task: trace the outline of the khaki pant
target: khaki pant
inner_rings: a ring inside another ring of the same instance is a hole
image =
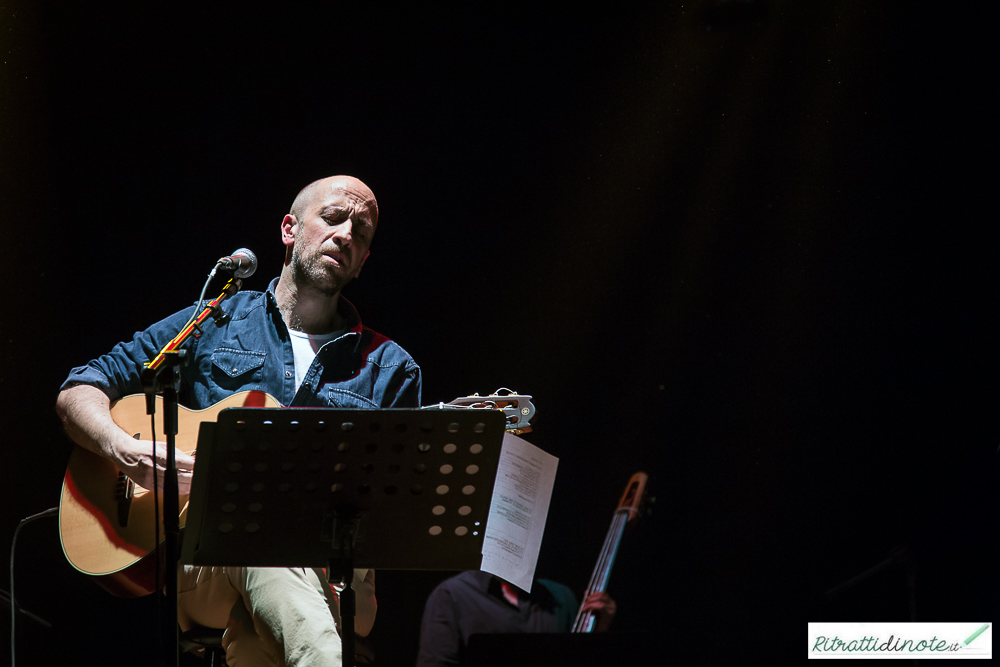
[[[330,585],[323,570],[308,568],[259,568],[182,566],[178,578],[178,621],[182,631],[194,625],[226,629],[222,641],[229,667],[339,667],[341,663],[339,596]],[[372,628],[377,608],[373,570],[355,570],[352,585],[356,595],[355,632],[365,637]]]

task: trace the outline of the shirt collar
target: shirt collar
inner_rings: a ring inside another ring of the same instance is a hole
[[[358,312],[354,305],[341,294],[338,300],[338,312],[345,323],[346,335],[354,336],[354,349],[356,351],[362,340],[362,336],[363,326]],[[265,293],[268,308],[281,319],[274,292],[276,288],[279,278],[275,277],[269,284]]]

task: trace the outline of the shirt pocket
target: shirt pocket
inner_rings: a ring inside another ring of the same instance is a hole
[[[347,408],[368,409],[378,408],[379,406],[370,398],[345,387],[337,387],[331,386],[327,388],[327,404],[333,407]]]
[[[267,354],[263,352],[223,347],[219,347],[212,354],[212,375],[216,385],[225,390],[234,391],[250,384],[260,383],[263,378],[263,369]]]

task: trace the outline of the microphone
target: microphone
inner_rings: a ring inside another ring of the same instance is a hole
[[[257,267],[257,259],[254,253],[250,250],[246,248],[240,248],[232,253],[230,256],[226,256],[219,259],[216,265],[216,269],[231,270],[236,278],[243,278],[250,277],[255,271]]]

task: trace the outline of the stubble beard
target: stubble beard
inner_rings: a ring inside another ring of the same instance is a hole
[[[316,291],[328,297],[336,296],[350,280],[349,277],[343,281],[322,266],[322,253],[318,252],[309,258],[303,257],[301,251],[297,248],[293,248],[291,263],[292,274],[296,283],[300,288],[305,287]]]

